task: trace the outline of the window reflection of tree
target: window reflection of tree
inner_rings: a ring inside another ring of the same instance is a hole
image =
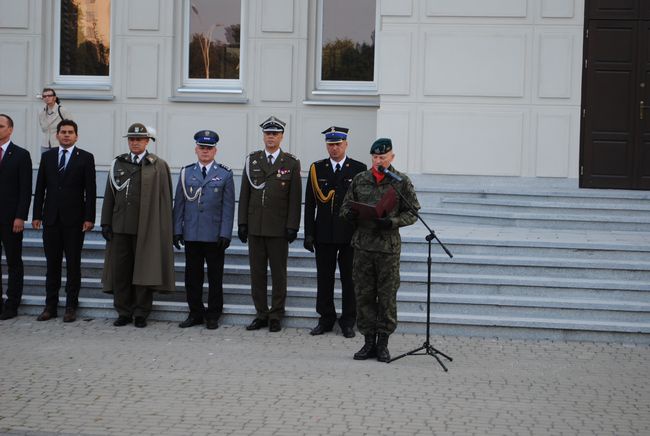
[[[321,80],[350,81],[374,81],[374,40],[375,36],[373,31],[371,37],[371,43],[364,42],[360,43],[347,38],[342,39],[338,38],[333,41],[329,41],[322,47],[322,57]]]
[[[60,75],[105,76],[109,75],[110,48],[104,44],[98,32],[96,19],[91,20],[89,16],[84,17],[84,11],[78,6],[74,0],[61,0],[61,7],[60,69]],[[87,35],[82,31],[82,42],[79,37],[80,26],[85,20]]]
[[[189,49],[189,78],[222,79],[239,79],[240,39],[241,24],[233,24],[225,28],[226,42],[213,40],[211,37],[214,25],[207,31],[202,33],[198,32],[192,34]]]

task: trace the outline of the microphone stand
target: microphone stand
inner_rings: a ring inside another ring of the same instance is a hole
[[[427,307],[426,330],[426,337],[422,346],[393,358],[386,363],[389,363],[407,356],[414,355],[428,355],[434,357],[446,373],[448,370],[438,356],[442,356],[449,361],[453,360],[452,358],[431,345],[430,340],[430,335],[431,313],[430,307],[431,301],[431,278],[432,260],[431,253],[432,241],[435,239],[440,246],[450,258],[454,258],[452,254],[442,242],[438,238],[434,231],[426,223],[416,209],[392,182],[394,179],[392,174],[387,174],[391,185],[410,210],[422,223],[429,232],[425,239],[428,243],[427,274]]]

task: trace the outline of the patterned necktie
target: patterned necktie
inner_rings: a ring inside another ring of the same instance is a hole
[[[273,155],[268,155],[268,162],[269,166],[272,166],[273,164]]]
[[[134,155],[132,160],[134,164],[136,164],[137,166],[138,162],[138,155]]]
[[[67,151],[66,149],[63,149],[61,155],[58,167],[58,170],[61,174],[65,169],[65,158]]]
[[[204,165],[204,167],[202,167],[202,172],[203,178],[206,178],[207,174],[207,169]]]

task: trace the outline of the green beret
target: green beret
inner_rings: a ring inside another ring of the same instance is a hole
[[[390,138],[380,138],[373,142],[370,150],[370,154],[374,154],[379,155],[384,154],[392,150],[392,142]]]

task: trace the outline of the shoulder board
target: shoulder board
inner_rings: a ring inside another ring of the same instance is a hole
[[[286,152],[284,152],[284,155],[295,160],[297,160],[297,159],[293,154]]]
[[[196,163],[192,163],[187,165],[183,168],[190,168],[194,166],[195,164]]]
[[[329,161],[329,158],[326,158],[319,161],[314,162],[317,164],[321,163],[325,163]]]
[[[253,157],[255,155],[261,153],[263,153],[263,150],[258,150],[254,151],[250,153],[249,152],[249,156]]]
[[[217,163],[218,166],[230,172],[232,171],[231,168],[221,163]]]
[[[123,160],[129,162],[131,161],[129,155],[129,153],[123,153],[125,154],[118,155],[115,159],[119,160]]]

